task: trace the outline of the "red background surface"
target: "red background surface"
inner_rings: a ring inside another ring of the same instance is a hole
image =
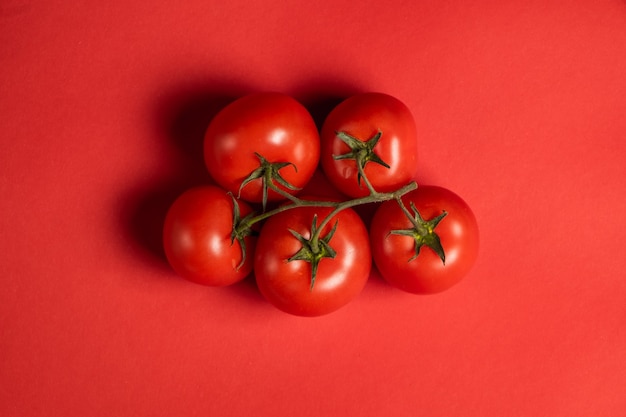
[[[625,278],[626,146],[626,3],[622,1],[308,1],[136,1],[80,2],[3,0],[0,6],[0,277],[0,416],[220,415],[299,416],[623,416],[626,411],[626,282]],[[265,90],[288,92],[308,106],[319,121],[339,99],[360,91],[381,91],[397,96],[413,110],[420,134],[421,168],[419,182],[446,186],[464,197],[475,211],[481,227],[481,255],[471,274],[451,291],[435,296],[413,296],[390,288],[374,274],[360,297],[339,312],[313,320],[281,314],[260,297],[251,279],[227,289],[204,288],[178,279],[164,262],[159,240],[162,219],[169,202],[187,187],[209,180],[200,159],[202,131],[218,109],[245,93]]]

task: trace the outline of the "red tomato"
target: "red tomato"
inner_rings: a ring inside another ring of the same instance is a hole
[[[364,93],[347,98],[333,109],[326,119],[321,130],[321,165],[329,180],[343,193],[352,197],[360,197],[370,194],[366,185],[362,179],[359,186],[359,173],[355,159],[336,159],[337,157],[346,158],[352,151],[345,141],[340,139],[340,135],[347,134],[364,144],[370,142],[380,133],[379,138],[373,149],[373,153],[364,164],[364,172],[377,192],[391,192],[413,180],[417,171],[417,136],[415,123],[412,115],[407,106],[394,97],[380,93]]]
[[[237,239],[231,245],[231,237],[234,207],[232,198],[223,190],[214,186],[200,186],[188,190],[178,197],[169,209],[164,223],[163,238],[165,253],[170,264],[179,275],[188,280],[200,284],[211,286],[223,286],[232,284],[243,279],[251,272],[253,255],[256,238],[249,236],[245,238],[247,256],[245,262],[239,267],[242,260],[242,249]],[[252,211],[246,203],[238,202],[241,218]]]
[[[346,209],[338,213],[321,231],[320,237],[325,237],[337,225],[334,233],[328,243],[336,253],[334,258],[327,257],[320,260],[313,287],[311,280],[311,263],[303,260],[287,261],[300,251],[303,245],[289,229],[307,238],[311,237],[313,218],[317,214],[318,226],[330,212],[331,208],[320,208],[302,207],[285,211],[269,218],[261,230],[255,255],[254,269],[259,290],[268,301],[281,310],[294,315],[305,316],[318,316],[330,313],[342,307],[352,300],[360,293],[367,281],[371,267],[371,258],[367,230],[358,215],[351,209]]]
[[[424,243],[416,257],[416,238],[398,231],[411,230],[414,226],[395,200],[386,201],[377,209],[370,226],[370,236],[374,261],[383,278],[394,286],[411,293],[424,294],[441,292],[455,285],[470,271],[478,256],[479,240],[478,226],[474,215],[465,201],[449,190],[434,186],[423,186],[405,195],[402,200],[406,208],[413,214],[413,205],[426,223],[434,219],[440,222],[435,225],[431,224],[424,227],[425,234],[431,231],[437,235],[445,257],[445,264],[436,252]],[[436,243],[436,238],[431,235],[423,239],[426,244],[430,240]]]
[[[305,107],[289,96],[278,93],[256,93],[241,98],[229,104],[218,113],[210,123],[206,131],[204,141],[204,155],[207,168],[211,176],[219,185],[237,195],[244,180],[261,165],[257,153],[271,163],[281,163],[285,165],[277,170],[284,180],[295,187],[302,188],[311,178],[319,162],[319,136],[317,128],[312,117]],[[263,198],[263,178],[257,178],[244,186],[241,190],[241,198],[250,202],[261,202]],[[285,199],[278,194],[270,190],[267,196],[268,201]],[[282,185],[278,187],[293,194],[297,191],[290,190]]]

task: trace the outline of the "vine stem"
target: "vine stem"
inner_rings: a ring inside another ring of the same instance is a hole
[[[379,158],[371,159],[372,148],[368,152],[360,151],[356,154],[346,154],[355,161],[358,172],[358,182],[360,187],[362,180],[370,193],[365,196],[344,201],[306,200],[300,198],[279,187],[273,180],[277,180],[281,185],[287,186],[281,176],[267,176],[264,181],[263,213],[259,214],[253,213],[238,221],[233,226],[233,234],[239,241],[250,230],[251,226],[280,213],[297,208],[308,207],[329,208],[330,212],[321,222],[318,227],[314,218],[310,236],[306,241],[301,240],[303,245],[307,245],[308,256],[314,257],[308,260],[312,265],[312,286],[315,280],[315,274],[319,260],[316,256],[327,257],[326,253],[330,248],[325,249],[319,246],[329,244],[324,238],[320,238],[322,231],[337,214],[346,209],[360,205],[396,200],[404,213],[412,222],[417,227],[416,221],[402,202],[402,196],[418,188],[416,181],[412,181],[396,190],[391,192],[378,192],[374,187],[365,173],[364,168],[367,161],[374,161],[388,168],[390,167]],[[290,202],[265,212],[265,202],[269,189]],[[258,177],[258,169],[251,173],[244,184]],[[260,170],[264,165],[275,166],[269,163],[261,156],[257,154],[261,162]],[[375,141],[371,146],[373,148],[380,137],[381,132],[367,142]],[[276,170],[288,164],[279,163]],[[298,253],[292,259],[303,259],[304,255],[297,257]],[[337,159],[349,159],[343,155]],[[300,239],[304,239],[301,235],[296,235]]]
[[[374,188],[367,176],[365,175],[364,168],[364,164],[358,160],[357,159],[356,163],[358,171],[360,177],[365,183],[370,193],[370,195],[377,195],[378,193]]]
[[[279,213],[299,207],[336,207],[338,203],[331,201],[326,201],[304,200],[290,194],[284,191],[273,184],[268,185],[270,189],[280,194],[292,202],[289,204],[279,206],[274,209],[252,217],[246,221],[247,226],[250,226],[256,223],[264,220]]]
[[[330,221],[333,218],[341,211],[345,209],[360,205],[371,203],[381,202],[394,199],[400,200],[402,196],[411,191],[417,189],[417,183],[413,181],[397,190],[393,192],[385,193],[376,192],[365,175],[364,178],[371,193],[367,196],[346,201],[339,203],[335,206],[334,210],[329,213],[320,224],[315,234],[311,238],[311,246],[316,250],[321,232]],[[359,165],[359,170],[362,171],[362,169]]]
[[[405,215],[410,221],[414,227],[418,230],[422,229],[422,226],[418,223],[414,217],[409,211],[402,200],[401,196],[395,197],[397,202],[402,211]]]
[[[287,190],[278,186],[275,181],[291,190],[298,188],[290,186],[276,171],[290,163],[269,163],[261,156],[257,154],[262,166],[252,172],[242,185],[259,178],[259,172],[268,167],[276,169],[275,175],[268,175],[266,170],[263,185],[263,213],[251,213],[242,219],[235,213],[230,241],[237,239],[242,247],[243,256],[245,260],[245,236],[252,234],[251,226],[280,213],[297,208],[307,207],[328,208],[330,213],[317,225],[317,213],[313,219],[310,233],[310,237],[306,238],[297,232],[288,229],[302,245],[301,249],[287,260],[302,260],[311,263],[311,291],[314,284],[317,270],[320,260],[327,257],[334,258],[336,254],[329,243],[337,226],[337,221],[326,237],[321,238],[322,232],[336,215],[343,210],[364,204],[379,203],[395,199],[406,216],[416,225],[416,221],[402,202],[402,196],[418,188],[417,182],[412,181],[392,192],[380,192],[376,190],[365,173],[364,168],[366,163],[372,161],[389,168],[377,155],[373,154],[372,149],[380,137],[380,133],[368,141],[369,150],[360,150],[356,153],[342,155],[334,159],[354,159],[358,172],[357,180],[360,188],[362,180],[368,191],[368,195],[343,201],[313,200],[306,200],[293,195]],[[271,190],[289,201],[271,210],[266,211],[267,192]],[[233,196],[233,204],[237,204]],[[358,139],[350,138],[355,141]]]
[[[386,201],[394,199],[399,200],[404,195],[411,191],[417,189],[417,183],[413,181],[393,192],[381,193],[374,190],[370,183],[366,180],[370,194],[366,196],[354,199],[339,202],[331,201],[304,200],[290,194],[282,190],[273,184],[269,184],[269,188],[289,199],[291,203],[280,206],[274,209],[250,218],[245,221],[247,227],[264,220],[279,213],[300,207],[329,207],[334,209],[324,219],[320,224],[315,234],[311,238],[310,242],[313,249],[317,249],[318,244],[321,231],[329,222],[334,217],[343,210],[360,205]],[[363,176],[364,180],[367,177]]]

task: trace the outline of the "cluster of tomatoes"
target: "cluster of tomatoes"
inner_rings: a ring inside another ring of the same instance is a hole
[[[335,311],[354,299],[363,290],[374,264],[386,282],[407,292],[425,294],[441,292],[458,283],[468,272],[478,256],[478,228],[475,217],[465,201],[449,190],[435,186],[417,186],[417,137],[414,119],[406,105],[390,95],[379,93],[363,93],[346,98],[330,112],[319,131],[308,109],[291,97],[278,93],[258,93],[242,97],[222,109],[210,122],[204,138],[204,155],[207,169],[216,184],[188,189],[174,201],[166,216],[163,233],[164,248],[169,262],[175,271],[185,279],[208,286],[226,286],[242,280],[253,272],[259,291],[271,304],[288,313],[303,316],[318,316]],[[310,182],[318,168],[341,197],[325,198],[299,193]],[[367,227],[355,207],[374,204],[376,209]]]

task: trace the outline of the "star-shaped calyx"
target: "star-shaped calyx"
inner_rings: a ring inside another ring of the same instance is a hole
[[[439,215],[430,220],[424,220],[414,204],[410,202],[411,212],[405,209],[400,200],[399,202],[403,210],[411,222],[413,227],[407,229],[393,230],[388,234],[391,234],[411,237],[415,240],[414,255],[407,261],[410,262],[417,258],[422,247],[426,246],[432,249],[438,256],[445,265],[445,253],[440,241],[439,237],[434,230],[448,213],[444,211]]]
[[[291,162],[270,162],[264,157],[258,153],[255,152],[255,156],[259,159],[259,167],[252,171],[249,176],[244,179],[241,184],[239,190],[239,195],[244,186],[257,179],[261,179],[262,183],[262,206],[264,213],[266,208],[268,197],[268,190],[271,188],[275,190],[278,190],[276,183],[291,191],[295,191],[301,189],[286,181],[279,172],[280,169],[290,165],[297,171],[297,167]]]
[[[311,277],[310,290],[313,290],[319,264],[322,259],[327,258],[335,259],[336,252],[329,244],[337,228],[338,222],[335,222],[332,228],[324,237],[320,237],[320,231],[317,222],[317,215],[313,216],[310,238],[305,237],[299,233],[291,229],[289,231],[303,246],[298,252],[288,259],[289,262],[297,260],[308,262],[311,264]]]
[[[390,169],[390,166],[377,155],[374,151],[375,146],[377,145],[382,136],[382,132],[378,131],[375,135],[366,141],[363,141],[343,131],[338,132],[336,132],[336,136],[350,148],[350,151],[344,154],[338,155],[332,155],[335,160],[351,159],[355,160],[359,171],[357,177],[358,184],[361,185],[362,172],[366,164],[370,162],[376,163]]]

